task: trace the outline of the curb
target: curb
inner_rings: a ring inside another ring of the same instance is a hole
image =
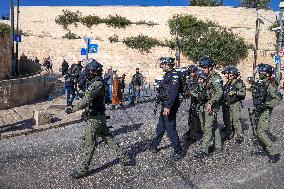
[[[82,119],[77,119],[79,120],[75,120],[67,122],[66,122],[55,124],[50,124],[45,126],[45,127],[33,129],[27,130],[22,132],[18,132],[9,134],[4,134],[4,135],[0,133],[0,140],[4,139],[8,139],[19,136],[25,135],[29,135],[35,133],[37,133],[49,130],[51,129],[64,127],[69,125],[79,123],[83,121]]]

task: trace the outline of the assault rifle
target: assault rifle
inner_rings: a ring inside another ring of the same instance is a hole
[[[250,119],[251,125],[253,136],[253,145],[255,146],[259,146],[259,143],[257,133],[257,127],[259,116],[257,110],[255,109],[250,110],[250,108],[248,108],[249,115]]]

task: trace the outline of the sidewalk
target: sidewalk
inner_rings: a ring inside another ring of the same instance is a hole
[[[6,110],[0,110],[0,140],[3,139],[21,135],[25,135],[50,129],[64,126],[76,123],[81,122],[81,111],[77,112],[71,115],[67,115],[65,112],[66,103],[65,96],[61,96],[51,101],[47,101],[35,103],[36,104],[27,105]],[[53,119],[51,124],[44,125],[34,128],[33,119],[33,111],[36,110],[41,110],[41,109],[45,110],[49,113],[53,115]]]

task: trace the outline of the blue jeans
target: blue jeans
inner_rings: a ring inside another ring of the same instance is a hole
[[[67,95],[67,106],[71,106],[74,100],[75,96],[75,88],[73,87],[66,87]]]

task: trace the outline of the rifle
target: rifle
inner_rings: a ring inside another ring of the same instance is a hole
[[[259,146],[259,143],[257,133],[257,128],[258,120],[259,118],[258,113],[256,109],[250,110],[250,108],[248,108],[249,115],[250,119],[251,125],[253,136],[253,145],[255,146]]]

